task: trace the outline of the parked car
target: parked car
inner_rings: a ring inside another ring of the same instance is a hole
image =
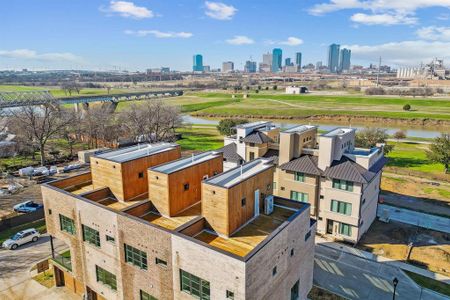
[[[31,228],[19,232],[17,233],[9,239],[3,242],[2,247],[8,249],[14,250],[21,245],[25,244],[29,242],[36,242],[40,238],[40,234],[37,229]]]
[[[30,200],[22,203],[16,204],[18,205],[13,206],[14,211],[18,212],[27,213],[33,212],[43,208],[43,205],[41,204],[36,203]]]

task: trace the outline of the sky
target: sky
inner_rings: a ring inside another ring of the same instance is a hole
[[[397,66],[411,66],[429,62],[433,57],[444,58],[450,65],[450,0],[239,0],[227,0],[223,2],[192,0],[131,0],[127,1],[93,0],[2,0],[0,11],[0,69],[51,69],[142,70],[167,66],[174,70],[186,71],[192,69],[192,56],[198,53],[203,55],[204,64],[219,69],[223,61],[233,61],[237,69],[242,69],[246,60],[262,61],[262,54],[277,48],[283,48],[283,57],[295,58],[295,52],[303,52],[303,64],[322,61],[326,64],[328,44],[337,43],[352,50],[352,64],[363,64],[376,63],[381,55],[383,64]]]

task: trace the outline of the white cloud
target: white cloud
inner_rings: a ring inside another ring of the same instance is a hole
[[[299,38],[295,37],[288,37],[287,40],[279,42],[279,44],[290,46],[295,46],[303,44],[303,40]]]
[[[426,40],[447,41],[450,41],[450,27],[442,27],[431,26],[427,27],[423,27],[417,30],[416,33],[419,38]]]
[[[363,13],[357,13],[351,16],[351,20],[356,23],[367,25],[382,25],[389,26],[387,25],[410,24],[414,24],[417,22],[417,18],[411,17],[406,15],[396,14],[394,15],[386,13],[387,14],[373,14],[371,15]]]
[[[56,52],[44,53],[39,53],[33,50],[27,49],[17,49],[13,50],[0,50],[0,57],[15,59],[20,59],[40,61],[69,61],[73,62],[80,61],[81,58],[71,53],[66,52],[60,53]]]
[[[235,35],[232,39],[228,39],[225,41],[229,44],[234,45],[246,45],[253,44],[254,42],[254,40],[246,36],[239,35]]]
[[[371,14],[356,13],[351,18],[352,21],[363,24],[372,25],[387,25],[410,24],[414,24],[418,20],[414,17],[417,10],[420,9],[435,7],[439,7],[450,8],[450,0],[366,0],[330,0],[328,2],[317,4],[308,10],[311,15],[323,15],[332,12],[341,10],[356,9],[370,12]]]
[[[449,20],[450,18],[450,14],[442,13],[444,14],[441,14],[438,16],[437,17],[438,20]]]
[[[124,33],[128,35],[132,35],[140,37],[144,37],[150,35],[151,35],[157,38],[189,38],[193,36],[193,34],[189,32],[174,32],[168,31],[170,32],[164,32],[157,30],[125,30]]]
[[[417,65],[422,62],[428,62],[437,57],[446,59],[450,59],[450,42],[432,41],[423,41],[419,40],[417,41],[409,41],[395,42],[376,45],[344,45],[343,47],[352,49],[352,58],[367,61],[377,61],[378,57],[382,56],[383,62],[398,65]]]
[[[227,5],[223,3],[219,2],[212,2],[206,1],[205,4],[206,9],[205,14],[210,17],[214,19],[221,20],[231,20],[237,11],[237,9],[231,5]]]
[[[133,2],[123,1],[111,1],[109,7],[105,9],[106,8],[101,8],[101,10],[107,13],[113,14],[117,14],[123,17],[139,19],[149,18],[153,18],[155,16],[153,12],[149,9],[145,7],[140,6],[136,6]]]

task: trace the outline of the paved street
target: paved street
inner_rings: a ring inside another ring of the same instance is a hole
[[[393,294],[392,278],[397,277],[399,281],[397,288],[396,299],[413,300],[425,299],[430,300],[441,300],[450,298],[444,297],[427,290],[422,289],[398,268],[390,265],[369,260],[347,253],[327,247],[326,244],[316,244],[316,249],[314,273],[314,284],[349,299],[366,299],[368,300],[391,299]]]
[[[450,233],[450,218],[446,218],[405,209],[392,206],[384,204],[379,204],[378,207],[377,215],[382,218],[387,217],[392,220],[421,227],[435,230],[443,232]]]
[[[31,296],[42,291],[48,293],[48,290],[34,281],[30,279],[30,268],[36,263],[50,256],[51,254],[49,239],[49,235],[44,235],[35,243],[29,243],[20,247],[14,251],[2,249],[0,251],[0,299],[31,299]],[[55,240],[55,247],[56,251],[61,251],[66,247],[62,242]],[[28,296],[25,297],[25,292]]]

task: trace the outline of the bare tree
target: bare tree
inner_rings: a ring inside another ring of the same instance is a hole
[[[175,129],[181,126],[182,121],[179,107],[170,106],[159,100],[142,102],[138,105],[132,105],[129,110],[122,112],[119,119],[124,129],[123,131],[139,141],[156,142],[168,140],[173,140],[175,133]]]
[[[73,148],[76,143],[81,139],[82,127],[82,121],[81,114],[76,112],[75,110],[67,110],[62,116],[65,126],[63,126],[60,133],[62,137],[67,143],[69,147],[70,153],[70,157],[74,156],[73,155]]]
[[[81,120],[81,129],[84,134],[88,139],[88,143],[90,147],[98,147],[99,142],[106,142],[113,143],[119,139],[120,133],[120,127],[117,122],[117,120],[109,108],[105,106],[98,105],[96,106],[90,106],[84,115]]]
[[[21,107],[17,110],[12,111],[8,121],[14,129],[16,135],[20,136],[22,140],[27,141],[27,144],[34,148],[36,144],[38,150],[40,151],[41,159],[41,165],[45,165],[45,148],[46,144],[50,138],[56,136],[61,130],[70,120],[64,120],[62,117],[62,112],[59,106],[54,103],[48,103],[39,107],[30,105]]]

